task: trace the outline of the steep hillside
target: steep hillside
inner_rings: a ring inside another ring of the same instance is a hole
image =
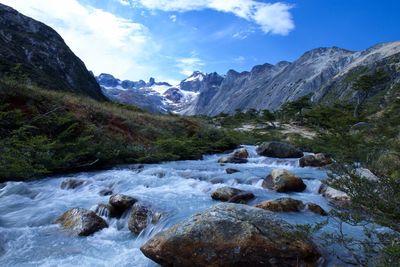
[[[51,28],[37,21],[23,15],[11,8],[4,5],[0,4],[0,78],[4,77],[17,80],[21,83],[34,84],[47,89],[67,91],[87,96],[99,100],[106,100],[101,91],[101,90],[94,77],[86,68],[84,64],[69,48],[61,37]]]

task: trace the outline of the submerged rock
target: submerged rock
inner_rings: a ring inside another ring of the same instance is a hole
[[[264,180],[262,184],[262,187],[277,191],[278,192],[301,192],[305,190],[306,189],[306,185],[304,183],[302,179],[296,176],[290,172],[284,169],[274,169]]]
[[[242,202],[246,202],[251,199],[255,197],[253,193],[238,189],[230,187],[225,186],[225,187],[218,188],[217,190],[212,193],[211,197],[215,200],[225,201],[237,203]]]
[[[113,194],[113,191],[109,189],[103,189],[99,191],[99,195],[102,196],[108,196]]]
[[[131,214],[128,223],[128,228],[132,233],[137,234],[138,234],[147,227],[150,223],[154,224],[158,223],[161,218],[161,213],[157,212],[153,212],[151,209],[144,205],[140,203],[135,203],[132,208]]]
[[[276,212],[298,212],[304,209],[305,206],[302,201],[290,198],[280,198],[278,199],[265,201],[255,205],[255,207]]]
[[[327,185],[323,184],[321,184],[321,185],[318,192],[323,196],[330,202],[335,205],[340,206],[346,206],[350,204],[350,197],[344,192],[333,188]]]
[[[303,156],[304,155],[302,151],[301,151],[295,147],[289,144],[280,142],[265,142],[256,148],[256,151],[259,155],[268,157],[285,158],[299,158]]]
[[[300,158],[299,163],[300,167],[304,167],[308,166],[313,167],[321,167],[332,163],[332,159],[328,157],[325,154],[321,153],[317,153],[319,154],[311,155],[307,155]]]
[[[144,255],[163,266],[211,266],[215,267],[232,266],[315,266],[321,255],[311,240],[303,236],[292,234],[293,228],[286,223],[278,219],[270,212],[244,205],[224,203],[213,207],[201,213],[196,214],[180,223],[164,231],[157,234],[140,248]]]
[[[317,204],[313,203],[307,203],[307,208],[312,212],[319,215],[323,216],[327,216],[328,214],[322,207]]]
[[[236,158],[246,159],[250,156],[249,155],[248,151],[244,148],[240,148],[236,150],[233,153],[233,157]]]
[[[235,173],[240,172],[239,170],[232,168],[228,168],[225,170],[227,174],[231,174]]]
[[[96,232],[108,227],[108,225],[105,220],[98,216],[97,216],[95,212],[81,208],[74,208],[69,210],[56,220],[56,223],[60,224],[65,229],[76,235],[81,236],[88,236]]]
[[[71,178],[72,179],[67,179],[63,181],[62,180],[61,186],[60,184],[61,189],[66,189],[66,190],[70,189],[74,189],[78,187],[79,187],[84,184],[84,181],[82,180]]]
[[[126,210],[132,206],[137,200],[134,198],[126,195],[120,194],[115,194],[111,196],[108,203],[120,211],[124,212]]]

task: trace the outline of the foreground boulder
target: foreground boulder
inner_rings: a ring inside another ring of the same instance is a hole
[[[300,158],[299,163],[300,167],[304,167],[308,166],[313,167],[321,167],[332,163],[332,159],[324,154],[322,153],[317,153],[319,154],[311,155],[307,155]]]
[[[305,190],[306,189],[306,185],[304,183],[302,179],[296,176],[290,172],[284,169],[274,169],[264,180],[262,184],[262,187],[277,191],[278,192],[301,192]]]
[[[165,231],[158,233],[141,247],[141,251],[148,257],[162,266],[196,266],[200,267],[211,266],[215,267],[234,266],[314,266],[320,257],[320,253],[310,239],[294,234],[291,226],[275,218],[271,212],[244,205],[224,203],[213,207],[201,213],[196,214],[182,222]]]
[[[225,201],[229,202],[238,203],[244,203],[254,198],[255,197],[253,193],[238,189],[230,187],[221,187],[212,193],[211,197],[215,200]]]
[[[333,188],[327,185],[323,184],[321,184],[321,185],[318,192],[323,196],[330,202],[335,205],[343,207],[344,206],[348,206],[350,203],[350,197],[344,192]]]
[[[256,151],[259,155],[268,157],[285,158],[299,158],[303,156],[304,156],[303,152],[298,149],[295,147],[289,144],[280,142],[265,142],[261,144],[261,145],[257,147]]]
[[[62,188],[60,189],[66,189],[66,190],[70,189],[74,189],[79,187],[84,184],[84,181],[82,180],[71,178],[72,179],[67,179],[63,181],[62,182],[60,187]]]
[[[107,228],[108,226],[105,220],[98,216],[97,216],[95,212],[81,208],[74,208],[69,210],[56,220],[56,223],[59,223],[65,229],[76,235],[81,236],[88,236],[104,228]]]
[[[298,212],[304,209],[306,207],[305,206],[302,201],[290,198],[280,198],[278,199],[265,201],[255,205],[255,207],[276,212]]]

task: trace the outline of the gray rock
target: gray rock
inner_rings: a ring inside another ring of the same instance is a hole
[[[270,212],[244,205],[227,203],[215,206],[201,213],[196,214],[180,223],[164,231],[157,234],[140,248],[144,255],[163,266],[213,266],[217,267],[228,266],[315,266],[321,255],[310,239],[293,234],[293,227],[279,220]]]
[[[84,181],[82,180],[71,178],[72,179],[67,179],[62,182],[60,187],[62,188],[60,189],[67,189],[65,190],[71,189],[75,189],[79,187],[84,184]]]
[[[113,191],[110,189],[103,189],[99,191],[99,195],[102,196],[108,196],[113,194]]]
[[[300,167],[304,167],[308,166],[313,167],[321,167],[332,163],[332,159],[329,157],[322,153],[317,153],[319,154],[311,155],[306,155],[302,157],[299,159],[299,163]]]
[[[231,174],[235,173],[240,172],[239,170],[232,168],[228,168],[225,170],[227,174]]]
[[[161,218],[162,214],[158,212],[155,212],[143,204],[139,203],[135,203],[132,208],[131,214],[128,223],[128,227],[131,232],[135,234],[139,234],[142,231],[150,224],[154,224],[158,223]]]
[[[262,184],[262,187],[277,191],[278,192],[301,192],[305,190],[306,189],[306,185],[304,183],[302,179],[296,176],[290,172],[284,169],[274,169],[264,180]]]
[[[285,158],[299,158],[303,156],[304,155],[302,151],[301,151],[295,147],[289,144],[280,142],[265,142],[263,143],[257,147],[256,151],[259,155],[268,157]]]
[[[137,200],[134,198],[126,195],[120,194],[115,194],[111,196],[108,203],[117,209],[122,210],[124,211],[132,206]]]
[[[212,193],[211,197],[215,200],[225,201],[237,203],[241,202],[245,202],[255,197],[253,193],[238,189],[226,186],[224,187],[219,188]]]
[[[91,235],[96,232],[108,227],[108,225],[105,220],[98,216],[97,216],[95,212],[81,208],[74,208],[69,210],[56,220],[56,223],[61,224],[62,227],[75,235],[82,236],[87,236]]]
[[[227,163],[231,163],[240,164],[247,163],[248,161],[247,159],[241,158],[236,158],[232,155],[224,157],[223,157],[218,160],[218,163],[224,164]]]
[[[324,196],[328,201],[337,206],[339,206],[344,207],[349,205],[351,200],[349,196],[344,192],[333,188],[324,184],[321,184],[321,185],[318,192]]]

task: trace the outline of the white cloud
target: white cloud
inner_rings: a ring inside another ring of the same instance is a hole
[[[130,5],[130,1],[128,0],[118,0],[118,1],[121,5],[128,6]]]
[[[170,18],[172,22],[176,22],[177,18],[177,16],[176,15],[172,15],[168,18]]]
[[[65,0],[61,1],[47,0],[0,0],[1,3],[11,6],[24,14],[43,22],[52,27],[59,32],[71,49],[84,61],[88,68],[92,70],[97,74],[101,72],[106,72],[111,73],[121,78],[125,78],[136,79],[148,77],[150,73],[155,73],[155,67],[145,64],[155,55],[159,48],[152,40],[147,28],[143,25],[117,16],[108,12],[88,6],[83,5],[76,0]]]
[[[130,0],[136,4],[141,4],[143,7],[154,10],[171,11],[175,11],[182,12],[194,10],[211,9],[222,12],[230,13],[259,25],[263,32],[275,34],[286,35],[292,30],[294,29],[294,23],[290,13],[291,5],[280,2],[270,3],[261,2],[254,0],[183,0]]]
[[[194,71],[201,70],[201,67],[204,66],[204,62],[199,58],[194,56],[190,57],[182,58],[177,59],[177,66],[180,70],[180,73],[187,76],[190,76]]]

